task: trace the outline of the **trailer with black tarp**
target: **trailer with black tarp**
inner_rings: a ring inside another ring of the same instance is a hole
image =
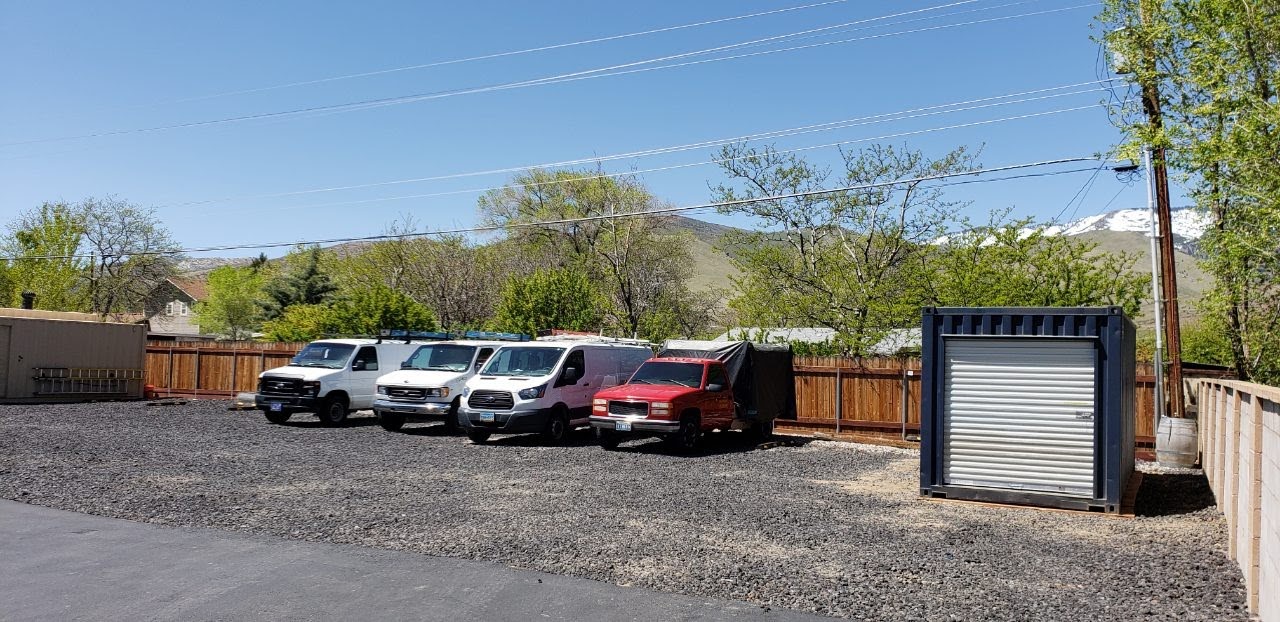
[[[696,358],[713,359],[723,362],[728,373],[738,409],[737,417],[744,428],[758,423],[771,425],[775,419],[794,419],[796,415],[793,358],[791,347],[785,344],[766,344],[743,341],[728,342],[684,340],[671,340],[666,342],[658,354],[658,358]]]

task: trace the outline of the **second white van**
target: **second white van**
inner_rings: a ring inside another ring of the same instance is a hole
[[[477,375],[466,383],[458,413],[459,422],[473,443],[485,443],[492,434],[540,433],[548,443],[561,443],[573,428],[588,424],[594,395],[600,389],[624,383],[640,364],[652,356],[652,350],[641,342],[600,338],[564,337],[502,346],[497,349]]]

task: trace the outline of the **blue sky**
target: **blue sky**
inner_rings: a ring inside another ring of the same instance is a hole
[[[1100,55],[1089,25],[1098,6],[1062,0],[1008,0],[876,2],[852,0],[764,16],[540,52],[217,97],[206,96],[585,40],[811,4],[821,0],[752,0],[642,3],[478,0],[466,3],[394,2],[46,3],[0,2],[0,220],[44,202],[108,195],[151,207],[186,247],[376,235],[405,213],[432,230],[476,224],[475,194],[460,191],[503,184],[509,173],[271,197],[265,195],[485,171],[673,146],[1098,80]],[[912,132],[919,134],[884,141],[940,155],[957,145],[982,146],[982,164],[994,166],[1102,153],[1120,138],[1100,106],[1106,93],[1087,93],[770,140],[780,148],[798,148]],[[862,41],[595,79],[476,93],[344,112],[284,116],[146,132],[136,130],[506,83],[617,65],[918,10],[914,13],[800,41],[735,50],[739,53],[857,38]],[[1146,205],[1142,181],[1128,186],[1104,171],[1082,201],[1068,203],[1091,176],[1085,173],[953,187],[947,196],[975,202],[966,211],[974,219],[1000,208],[1040,219]],[[701,165],[639,174],[656,196],[676,206],[710,201],[709,187],[725,179],[717,166]],[[604,163],[609,171],[643,170],[708,162],[711,148]],[[936,128],[1081,107],[1086,109],[948,130]],[[1056,9],[1052,13],[903,34],[893,33]],[[836,147],[804,151],[814,163],[838,164]],[[748,222],[701,212],[691,216],[742,226]]]

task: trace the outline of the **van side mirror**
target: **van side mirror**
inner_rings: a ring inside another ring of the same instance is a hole
[[[565,367],[562,372],[556,386],[560,386],[572,384],[575,384],[579,378],[577,367]]]
[[[402,361],[400,364],[400,369],[407,369],[411,368],[411,365],[409,361]]]
[[[362,371],[366,369],[366,364],[364,360],[357,360],[352,363],[352,371]]]
[[[720,384],[714,383],[706,385],[705,390],[709,392],[719,392],[723,390],[724,386]]]

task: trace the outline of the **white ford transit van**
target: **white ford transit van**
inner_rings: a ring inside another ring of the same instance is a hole
[[[430,421],[442,421],[448,430],[455,431],[458,427],[457,414],[465,384],[503,343],[494,341],[457,340],[421,345],[397,370],[378,378],[373,409],[380,425],[388,431],[398,430],[407,422]]]
[[[263,411],[269,422],[280,424],[286,422],[294,412],[314,412],[324,425],[337,425],[343,422],[350,411],[372,408],[377,378],[386,372],[379,370],[386,366],[395,369],[419,347],[417,343],[392,343],[369,339],[327,339],[309,343],[286,365],[260,373],[254,406]]]
[[[652,356],[652,350],[642,342],[588,337],[551,337],[532,342],[504,345],[495,351],[477,375],[468,380],[464,389],[458,419],[473,443],[483,443],[494,433],[541,433],[548,443],[561,443],[573,428],[588,424],[594,395],[599,389],[624,383],[640,364]]]

